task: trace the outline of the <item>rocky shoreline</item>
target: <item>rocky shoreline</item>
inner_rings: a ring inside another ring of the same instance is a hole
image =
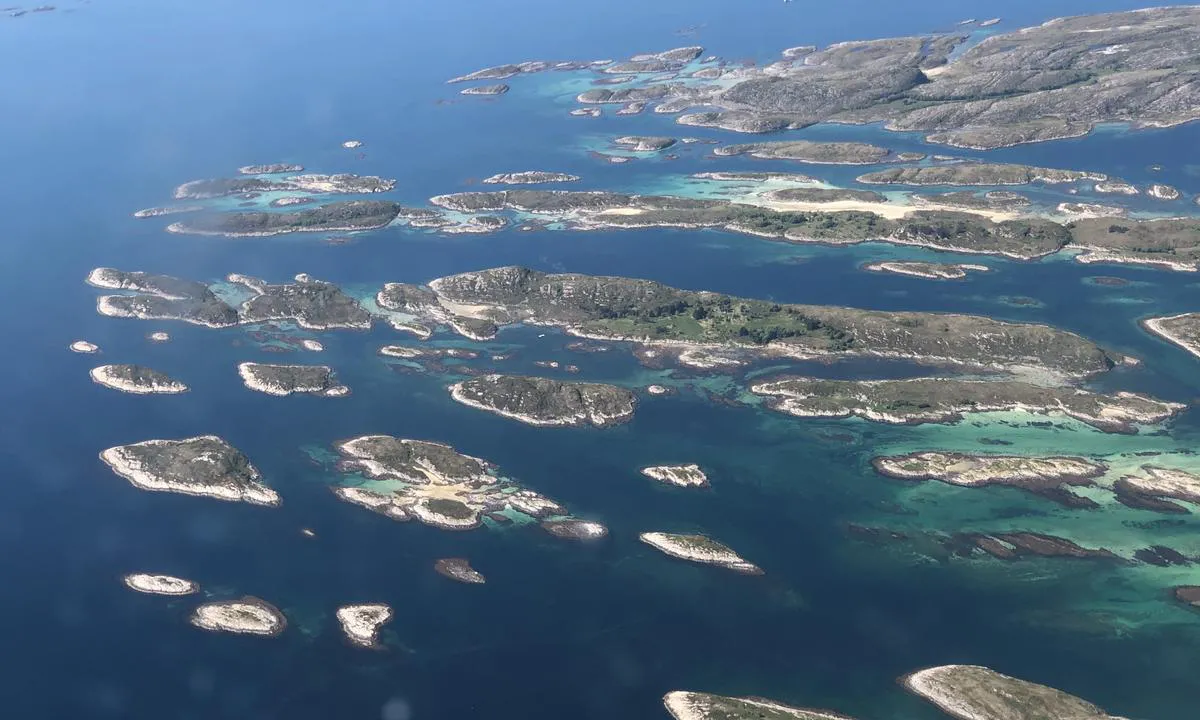
[[[730,548],[705,536],[696,534],[675,534],[659,532],[648,532],[639,535],[641,541],[672,557],[702,564],[712,565],[748,575],[760,575],[764,572],[755,565],[745,560]]]
[[[208,602],[196,608],[189,620],[192,625],[207,631],[273,637],[282,634],[287,626],[287,619],[279,609],[265,600],[250,595],[237,600]]]

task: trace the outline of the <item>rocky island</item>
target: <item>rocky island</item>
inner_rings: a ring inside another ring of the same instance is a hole
[[[613,144],[621,148],[634,152],[655,152],[663,150],[676,144],[676,139],[669,137],[643,136],[622,136],[613,140]]]
[[[632,76],[631,85],[619,89],[597,88],[580,94],[579,102],[656,102],[656,112],[702,111],[679,115],[679,123],[751,133],[771,132],[823,123],[882,123],[888,130],[922,133],[929,142],[982,150],[1085,135],[1100,123],[1127,123],[1136,129],[1170,127],[1200,118],[1200,103],[1194,98],[1192,64],[1200,37],[1200,10],[1192,5],[1059,18],[1034,26],[997,34],[975,42],[966,31],[835,43],[824,48],[788,48],[775,62],[692,74],[685,83],[646,73],[678,73],[687,67],[686,53],[644,54],[604,66],[600,73]],[[511,64],[485,77],[511,77]]]
[[[72,352],[82,354],[94,354],[100,351],[99,345],[83,340],[78,340],[71,343],[69,348]]]
[[[1147,195],[1152,198],[1161,200],[1170,201],[1176,200],[1180,198],[1181,194],[1179,190],[1172,186],[1164,184],[1153,184],[1147,191]]]
[[[362,485],[334,487],[333,491],[342,500],[365,507],[392,519],[402,521],[413,519],[435,527],[452,530],[464,530],[479,527],[485,515],[506,511],[515,512],[537,519],[565,516],[566,511],[556,503],[499,475],[497,469],[486,461],[459,453],[448,445],[381,435],[369,435],[349,440],[336,445],[342,458],[337,467],[342,473],[363,475],[370,481]]]
[[[296,322],[300,327],[311,330],[346,329],[370,329],[372,322],[371,315],[356,301],[335,285],[302,273],[295,276],[293,284],[270,284],[260,279],[238,274],[228,276],[229,282],[239,284],[256,293],[242,304],[240,311],[242,322],[259,323],[286,320]]]
[[[594,383],[570,382],[544,378],[493,374],[474,378],[450,386],[451,397],[460,403],[537,426],[574,426],[589,425],[603,427],[628,421],[633,415],[636,398],[633,392],[616,386]]]
[[[1053,688],[1008,676],[982,666],[960,665],[947,665],[924,669],[906,676],[901,681],[905,688],[914,694],[930,702],[949,715],[960,720],[1033,720],[1043,718],[1061,720],[1120,720],[1087,701]]]
[[[982,195],[974,191],[962,190],[937,193],[911,193],[910,198],[915,204],[945,208],[954,208],[966,211],[983,211],[1007,213],[1015,213],[1031,205],[1031,201],[1027,196],[1004,190],[985,191]]]
[[[762,574],[762,570],[742,558],[730,548],[703,535],[695,534],[674,534],[658,532],[647,532],[639,536],[643,542],[670,556],[699,563],[713,565],[745,574],[756,575]]]
[[[1104,262],[1152,265],[1174,270],[1194,272],[1200,269],[1200,218],[1171,218],[1143,220],[1103,217],[1077,220],[1070,224],[1071,242],[1069,248],[1084,251],[1075,260],[1086,263]]]
[[[248,362],[238,364],[238,372],[247,388],[275,396],[285,396],[295,394],[311,394],[329,397],[341,397],[349,394],[349,387],[337,383],[332,369],[328,366],[296,365],[277,365]]]
[[[802,377],[786,377],[752,385],[751,392],[769,397],[768,405],[773,409],[800,417],[834,418],[855,416],[874,421],[898,424],[947,423],[960,421],[965,414],[998,411],[1018,411],[1042,414],[1062,414],[1106,432],[1135,433],[1138,426],[1161,423],[1181,411],[1185,406],[1127,392],[1103,394],[1072,387],[1050,387],[1009,380],[968,380],[952,378],[923,378],[896,380],[832,380]]]
[[[435,571],[441,575],[450,579],[467,584],[483,584],[487,581],[482,574],[472,568],[468,560],[464,558],[442,558],[435,562]]]
[[[853,142],[828,142],[793,140],[726,145],[713,150],[714,155],[723,156],[748,155],[756,158],[778,160],[791,160],[814,164],[832,164],[865,165],[882,163],[895,158],[889,149],[867,143]]]
[[[227,501],[241,501],[256,505],[277,506],[281,501],[279,495],[264,483],[260,474],[244,455],[217,436],[207,435],[178,440],[152,440],[105,449],[99,456],[116,473],[139,489],[210,497]]]
[[[551,519],[542,521],[541,526],[544,530],[555,537],[585,541],[600,540],[608,535],[608,530],[602,523],[569,518],[567,519]]]
[[[670,465],[646,467],[641,470],[642,474],[658,481],[679,487],[708,487],[709,483],[706,475],[696,463],[686,465]]]
[[[465,88],[459,94],[470,96],[495,96],[502,95],[508,92],[510,88],[508,84],[497,84],[471,87]]]
[[[358,647],[373,648],[379,647],[378,637],[382,627],[392,620],[394,614],[392,608],[385,604],[356,604],[339,607],[335,613],[347,640]]]
[[[823,203],[832,205],[838,203],[846,204],[850,210],[864,204],[889,202],[885,195],[874,191],[842,188],[785,188],[767,192],[764,197],[773,202],[782,203]]]
[[[482,180],[483,184],[496,184],[515,185],[572,182],[580,180],[580,176],[565,173],[538,171],[520,171],[522,172],[502,173],[493,175]]]
[[[396,181],[376,176],[361,176],[353,174],[309,174],[277,178],[250,177],[206,179],[191,181],[177,187],[174,193],[175,199],[185,199],[200,200],[252,193],[279,192],[296,192],[320,194],[369,194],[386,192],[394,189]],[[248,166],[252,169],[260,166]]]
[[[1194,356],[1200,357],[1200,313],[1183,313],[1178,315],[1149,318],[1140,321],[1143,328],[1169,342],[1182,348]]]
[[[858,182],[872,184],[976,186],[1021,185],[1036,182],[1054,184],[1074,182],[1082,180],[1103,180],[1107,177],[1102,174],[1071,170],[1063,170],[1015,164],[1006,164],[969,162],[943,165],[896,167],[864,174],[857,177]]]
[[[1046,326],[1003,322],[980,316],[931,313],[878,311],[811,305],[784,304],[674,288],[647,280],[574,274],[550,274],[519,267],[505,267],[438,278],[430,283],[428,291],[443,311],[467,315],[501,325],[518,323],[558,327],[578,336],[607,340],[625,340],[678,348],[731,348],[744,353],[805,358],[868,357],[903,358],[919,362],[1002,368],[1019,366],[1044,368],[1066,376],[1083,376],[1108,370],[1121,356],[1112,357],[1082,337]]]
[[[664,706],[675,720],[853,720],[846,716],[825,711],[793,707],[758,697],[738,698],[697,692],[673,691],[663,697]]]
[[[209,602],[197,607],[189,619],[191,624],[206,631],[265,636],[278,636],[288,627],[286,617],[273,605],[257,597],[246,596],[237,600]]]
[[[97,268],[88,275],[87,282],[94,287],[130,292],[130,294],[100,296],[97,301],[97,310],[101,315],[145,319],[173,319],[214,328],[229,327],[238,323],[237,311],[215,295],[205,284],[173,277],[142,272],[128,272],[107,268]]]
[[[175,380],[166,374],[140,365],[122,364],[98,366],[90,371],[90,376],[95,383],[124,392],[136,394],[174,394],[186,392],[189,388],[183,383]]]
[[[345,232],[371,230],[385,227],[397,218],[403,207],[397,203],[375,200],[350,200],[330,203],[293,212],[234,212],[205,214],[186,221],[172,224],[166,229],[176,233],[238,237],[263,237],[296,232]]]
[[[1152,465],[1145,465],[1140,468],[1140,474],[1124,475],[1112,485],[1118,501],[1127,506],[1159,512],[1182,514],[1191,512],[1189,508],[1171,500],[1181,501],[1193,505],[1200,504],[1200,476],[1180,469],[1160,467]]]
[[[938,263],[910,261],[883,261],[865,264],[863,269],[868,271],[890,273],[929,279],[960,279],[965,278],[969,272],[986,272],[991,269],[986,265],[972,264]]]
[[[988,210],[961,211],[929,209],[895,203],[868,203],[842,198],[843,206],[789,201],[753,193],[738,197],[738,203],[728,199],[633,195],[602,191],[556,191],[520,190],[458,193],[433,197],[432,204],[459,212],[474,213],[511,210],[553,217],[570,229],[630,229],[664,227],[692,229],[715,228],[753,236],[794,242],[840,244],[875,241],[961,252],[996,254],[1019,259],[1032,259],[1061,251],[1072,239],[1071,231],[1061,224],[1047,219],[1010,217],[1011,213]],[[829,200],[831,193],[815,193],[822,199]]]
[[[240,167],[237,171],[243,175],[264,175],[275,174],[298,173],[303,172],[304,168],[302,165],[289,163],[274,163],[270,164],[249,165]]]
[[[971,455],[959,453],[921,452],[906,455],[874,458],[872,463],[877,472],[891,478],[914,481],[934,480],[964,487],[981,487],[991,485],[1005,485],[1018,488],[1069,507],[1090,508],[1096,507],[1096,503],[1069,490],[1070,486],[1091,486],[1107,469],[1105,465],[1079,457],[1033,457],[1002,455]]]
[[[123,581],[127,587],[141,593],[172,596],[181,596],[193,594],[199,591],[200,587],[198,583],[182,578],[160,574],[136,573],[124,576]]]

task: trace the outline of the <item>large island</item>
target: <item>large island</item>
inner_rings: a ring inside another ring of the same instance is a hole
[[[649,343],[666,347],[733,348],[746,353],[804,358],[879,357],[992,368],[1036,367],[1066,376],[1083,376],[1108,370],[1115,360],[1096,345],[1077,335],[1046,326],[1004,322],[972,315],[878,311],[811,305],[784,304],[705,292],[678,289],[647,280],[567,274],[548,274],[520,267],[505,267],[438,278],[428,285],[438,308],[448,313],[483,319],[501,325],[517,323],[560,327],[578,336]]]
[[[968,380],[952,378],[923,378],[903,380],[832,380],[802,377],[785,377],[751,386],[752,392],[768,397],[771,408],[800,417],[834,418],[855,416],[874,421],[901,424],[960,421],[965,414],[996,411],[1020,411],[1044,414],[1062,414],[1107,432],[1135,433],[1138,425],[1156,424],[1170,418],[1184,408],[1182,404],[1160,401],[1126,391],[1108,395],[1071,387],[1050,387],[1009,380]]]
[[[607,384],[559,381],[547,378],[493,374],[469,379],[450,386],[451,398],[461,403],[534,425],[543,426],[572,426],[589,425],[603,427],[628,421],[633,415],[636,397],[632,391]]]

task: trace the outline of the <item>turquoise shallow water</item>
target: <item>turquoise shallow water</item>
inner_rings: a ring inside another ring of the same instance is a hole
[[[549,270],[628,275],[754,297],[881,308],[972,312],[1059,325],[1146,361],[1097,380],[1097,388],[1136,390],[1183,402],[1200,395],[1196,359],[1139,331],[1138,317],[1196,309],[1200,296],[1192,274],[1077,264],[1063,257],[1030,264],[983,258],[994,271],[952,284],[861,272],[868,260],[962,258],[872,244],[846,248],[798,247],[716,232],[517,233],[448,237],[389,228],[334,247],[310,236],[233,240],[166,235],[163,220],[132,220],[132,210],[166,202],[174,185],[255,162],[297,161],[318,172],[380,173],[400,180],[392,197],[414,204],[496,172],[541,168],[583,175],[580,187],[646,191],[679,183],[672,176],[713,169],[797,170],[847,185],[858,170],[737,159],[705,160],[711,145],[689,146],[679,158],[612,165],[586,156],[596,138],[677,130],[662,116],[568,118],[556,76],[521,78],[501,100],[458,99],[442,80],[487,64],[532,58],[601,58],[699,41],[723,56],[767,58],[788,45],[944,29],[963,17],[995,15],[984,2],[924,2],[899,9],[859,0],[828,8],[778,3],[675,2],[581,6],[535,1],[481,7],[363,2],[352,6],[168,2],[149,7],[119,0],[0,21],[1,94],[20,112],[0,113],[0,162],[7,176],[0,256],[8,301],[0,311],[6,339],[0,498],[0,631],[6,639],[0,700],[8,717],[192,718],[661,717],[660,695],[675,688],[754,694],[870,718],[934,719],[940,715],[895,687],[895,677],[928,663],[974,662],[1071,690],[1132,718],[1192,718],[1198,617],[1167,602],[1167,586],[1198,581],[1195,569],[1047,560],[1013,563],[942,558],[919,544],[871,545],[848,537],[848,523],[923,531],[1026,529],[1060,534],[1122,553],[1160,541],[1196,556],[1195,521],[1114,507],[1068,512],[1012,490],[900,485],[873,475],[870,455],[926,448],[1004,451],[979,440],[1005,439],[1009,451],[1097,455],[1190,451],[1200,430],[1191,411],[1165,431],[1111,437],[1059,419],[1048,429],[1017,418],[976,418],[956,426],[888,427],[856,421],[802,421],[700,398],[692,387],[737,394],[728,378],[677,378],[679,395],[642,401],[633,423],[607,431],[534,429],[451,403],[437,374],[395,372],[375,354],[381,344],[413,341],[389,329],[321,334],[325,354],[267,355],[242,332],[99,318],[83,276],[101,264],[216,281],[234,270],[280,282],[301,271],[368,293],[384,281],[418,282],[449,273],[513,263]],[[326,487],[336,478],[310,454],[364,432],[439,440],[496,463],[503,473],[610,527],[610,539],[587,547],[562,542],[530,527],[457,533],[395,523],[335,500]],[[96,453],[115,443],[216,432],[244,451],[285,498],[276,510],[136,491],[105,469]],[[1160,179],[1197,194],[1196,127],[1144,133],[1107,129],[1088,138],[987,153],[1002,160],[1101,170],[1142,184]],[[118,579],[141,569],[194,577],[214,598],[256,593],[285,609],[293,630],[272,641],[203,634],[184,622],[192,602],[131,595]],[[624,352],[588,355],[565,352],[563,335],[515,328],[487,345],[524,373],[539,359],[579,364],[581,377],[639,386],[665,379]],[[246,392],[233,369],[240,360],[328,361],[354,392],[348,399],[274,398]],[[644,530],[707,531],[767,570],[757,579],[671,561],[636,541]],[[187,381],[194,391],[178,397],[136,398],[93,386],[85,372],[96,362],[143,362]],[[397,608],[382,653],[345,647],[332,617],[339,603],[380,600]],[[714,488],[694,493],[652,485],[637,469],[667,462],[700,462]],[[1009,2],[1001,29],[1076,11],[1133,7],[1133,2]],[[873,140],[901,150],[925,148],[919,139],[865,127],[812,127],[795,137]],[[451,584],[431,571],[434,557],[464,555],[490,579],[483,588]],[[912,367],[801,365],[802,371],[840,376],[928,373]],[[67,353],[66,344],[82,336],[103,346],[96,359]],[[1089,284],[1096,274],[1129,279],[1125,288]],[[349,137],[366,141],[362,160],[339,146]],[[173,342],[151,346],[144,334],[169,328]],[[688,132],[734,142],[728,132]]]

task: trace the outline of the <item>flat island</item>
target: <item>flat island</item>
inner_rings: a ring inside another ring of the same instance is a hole
[[[843,715],[824,711],[793,707],[758,697],[738,698],[697,692],[673,691],[663,697],[664,706],[675,720],[853,720]]]
[[[354,486],[333,487],[334,493],[344,501],[362,506],[395,520],[403,521],[414,519],[432,526],[452,530],[464,530],[479,527],[485,515],[508,510],[537,519],[565,516],[566,510],[553,501],[500,476],[496,468],[486,461],[459,453],[448,445],[381,435],[368,435],[343,442],[336,446],[342,458],[337,468],[344,473],[365,476],[369,482]]]
[[[482,180],[483,184],[498,184],[513,185],[573,182],[580,180],[579,176],[565,173],[538,171],[520,171],[522,172],[502,173],[493,175]]]
[[[297,393],[319,395],[329,397],[341,397],[349,394],[349,388],[337,382],[332,369],[328,366],[296,365],[277,365],[248,362],[238,364],[238,372],[247,388],[272,395],[285,396]]]
[[[1089,702],[1056,689],[1008,676],[982,666],[960,665],[948,665],[923,669],[901,679],[904,687],[916,695],[932,703],[951,716],[963,720],[1032,720],[1040,718],[1062,720],[1119,720]]]
[[[1113,488],[1119,502],[1127,506],[1160,512],[1184,514],[1190,512],[1189,508],[1171,500],[1182,501],[1193,505],[1200,504],[1200,476],[1180,469],[1143,465],[1137,473],[1123,476],[1114,483]]]
[[[625,422],[632,418],[636,397],[632,391],[612,385],[564,381],[545,378],[494,374],[473,378],[450,386],[451,397],[460,403],[537,426],[574,426],[589,425],[601,427]]]
[[[967,211],[855,199],[869,196],[826,188],[795,188],[826,192],[745,194],[732,199],[630,194],[605,191],[575,191],[524,189],[465,192],[436,196],[429,201],[435,205],[460,212],[477,213],[510,210],[547,216],[573,230],[667,227],[690,229],[716,228],[751,236],[781,239],[789,242],[839,244],[876,241],[962,252],[993,254],[1027,260],[1059,252],[1073,240],[1071,229],[1050,219],[1017,216],[1015,210],[974,207]]]
[[[243,175],[279,174],[290,173],[298,173],[303,172],[304,168],[302,165],[289,163],[274,163],[270,164],[248,165],[239,168],[238,172]]]
[[[889,149],[872,144],[856,142],[828,142],[793,140],[726,145],[715,149],[714,154],[720,156],[732,156],[745,154],[755,158],[790,160],[813,164],[836,164],[859,165],[875,164],[894,159]]]
[[[347,232],[369,230],[385,227],[397,218],[403,207],[397,203],[378,200],[352,200],[329,203],[292,212],[233,212],[204,214],[188,220],[171,224],[167,229],[175,233],[237,237],[263,237],[296,232]]]
[[[174,194],[175,198],[199,200],[253,193],[276,192],[299,192],[319,194],[369,194],[387,192],[395,187],[395,180],[372,176],[361,176],[353,174],[337,174],[331,175],[309,174],[278,178],[247,177],[207,179],[191,181],[177,187]],[[274,166],[247,166],[251,169]]]
[[[936,313],[875,311],[828,306],[784,304],[674,288],[647,280],[574,274],[550,274],[519,267],[504,267],[438,278],[425,291],[441,311],[485,320],[496,325],[523,324],[558,327],[574,335],[611,341],[624,340],[677,348],[731,348],[744,353],[812,359],[861,356],[906,359],[919,362],[989,367],[1038,367],[1066,376],[1085,376],[1110,369],[1116,360],[1093,343],[1077,335],[1042,325],[1003,322],[980,316]]]
[[[1045,168],[1018,164],[978,163],[971,162],[941,165],[896,167],[864,174],[857,178],[857,182],[879,184],[977,186],[1020,185],[1036,182],[1056,184],[1074,182],[1082,180],[1106,180],[1106,175],[1091,172]]]
[[[1067,487],[1092,485],[1107,469],[1105,465],[1079,457],[1030,457],[1006,455],[990,455],[937,452],[920,452],[906,455],[874,458],[872,464],[879,473],[888,477],[910,481],[933,480],[964,487],[981,487],[989,485],[1006,485],[1018,488],[1069,507],[1096,508],[1095,502],[1071,492]]]
[[[675,138],[654,136],[622,136],[613,140],[613,144],[624,149],[635,152],[655,152],[663,150],[672,146],[677,142]]]
[[[580,102],[654,101],[661,113],[700,109],[677,118],[682,123],[756,134],[823,123],[879,123],[889,130],[922,133],[929,142],[981,150],[1086,135],[1101,123],[1127,123],[1135,129],[1171,127],[1200,117],[1200,106],[1191,101],[1192,65],[1200,21],[1200,9],[1190,5],[1058,18],[1032,27],[1013,29],[974,43],[969,30],[835,43],[823,48],[788,48],[775,61],[718,72],[692,73],[687,82],[665,81],[654,73],[680,73],[689,61],[675,55],[642,54],[604,66],[599,73],[631,76],[632,82],[622,89],[595,88],[580,95]],[[978,26],[991,27],[991,19]]]
[[[670,465],[646,467],[641,470],[642,474],[646,476],[664,483],[681,487],[709,487],[709,482],[706,475],[697,464],[689,464],[685,465]]]
[[[339,607],[336,612],[336,616],[347,639],[356,646],[367,648],[378,648],[378,636],[383,626],[392,620],[394,614],[392,608],[385,604],[356,604]]]
[[[1200,357],[1200,313],[1183,313],[1178,315],[1150,318],[1140,321],[1143,328],[1169,342],[1182,348],[1194,356]]]
[[[172,378],[166,374],[143,366],[127,364],[116,364],[96,367],[90,371],[90,376],[95,383],[124,392],[136,394],[176,394],[188,391],[187,385]]]
[[[196,608],[189,620],[191,624],[206,631],[265,636],[278,636],[288,627],[286,617],[273,605],[257,597],[246,596],[238,600],[220,601],[206,603]]]
[[[198,583],[182,578],[160,574],[136,573],[124,576],[123,581],[128,588],[141,593],[174,596],[181,596],[193,594],[199,591],[200,587]]]
[[[84,340],[78,340],[71,343],[69,347],[72,352],[83,354],[93,354],[99,352],[100,349],[98,345]]]
[[[1127,392],[1108,395],[1071,387],[1050,387],[1008,380],[967,380],[952,378],[924,378],[897,380],[832,380],[803,377],[785,377],[752,385],[751,392],[769,397],[768,403],[773,409],[800,417],[834,418],[855,416],[874,421],[898,424],[947,423],[960,421],[965,414],[995,411],[1020,411],[1041,414],[1063,414],[1106,432],[1135,433],[1138,426],[1164,422],[1186,406]]]
[[[487,581],[482,574],[472,568],[468,560],[464,558],[443,558],[436,561],[434,567],[436,572],[445,577],[467,584],[483,584]]]
[[[703,535],[695,534],[674,534],[658,532],[647,532],[639,536],[642,541],[670,556],[703,564],[709,564],[746,574],[758,575],[763,573],[761,569],[745,560],[730,548]]]
[[[106,449],[99,456],[118,475],[140,489],[210,497],[227,501],[241,501],[256,505],[277,506],[281,501],[277,493],[263,483],[259,472],[242,453],[217,436],[207,435],[178,440],[152,440]]]
[[[977,264],[963,264],[908,261],[882,261],[867,264],[862,267],[867,271],[897,274],[929,279],[963,279],[971,272],[986,272],[990,270],[989,266]]]
[[[495,96],[502,95],[508,92],[510,88],[507,84],[496,84],[464,88],[459,94],[471,96]]]

